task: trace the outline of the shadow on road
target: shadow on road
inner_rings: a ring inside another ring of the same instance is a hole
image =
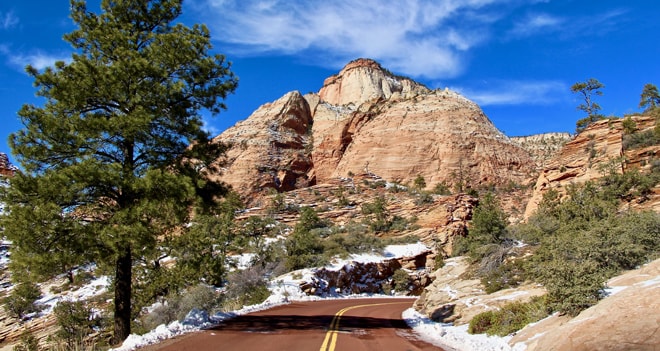
[[[328,329],[334,316],[329,315],[317,316],[282,315],[254,316],[247,315],[234,318],[223,322],[210,330],[242,331],[259,332],[273,332],[279,330],[324,330]],[[355,328],[364,329],[383,329],[387,328],[404,329],[409,328],[403,320],[362,317],[342,316],[339,325],[339,330]]]

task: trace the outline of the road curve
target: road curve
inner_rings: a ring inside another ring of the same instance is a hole
[[[247,351],[292,350],[337,351],[344,350],[357,351],[372,350],[376,351],[399,350],[443,350],[435,346],[416,339],[412,331],[401,318],[401,313],[412,305],[413,299],[378,299],[359,299],[329,300],[310,302],[296,302],[241,316],[228,320],[211,329],[189,334],[141,349],[143,351],[188,351],[234,350]]]

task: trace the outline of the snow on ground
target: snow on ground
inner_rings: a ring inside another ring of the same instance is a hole
[[[340,295],[322,298],[318,296],[308,296],[299,287],[301,282],[311,280],[314,274],[314,269],[304,269],[287,273],[271,280],[269,287],[271,294],[262,304],[247,306],[238,311],[216,314],[207,318],[185,318],[183,322],[175,321],[167,325],[162,325],[144,335],[130,335],[121,346],[111,350],[116,351],[128,351],[144,346],[156,343],[175,336],[205,328],[228,318],[257,311],[266,309],[293,301],[312,301],[331,298],[347,298]],[[403,245],[389,245],[380,253],[352,255],[345,259],[338,259],[326,268],[333,269],[339,269],[345,265],[354,262],[376,262],[399,257],[413,256],[430,249],[421,243]],[[231,258],[238,262],[239,267],[248,263],[252,256],[248,255],[238,255]],[[351,297],[355,298],[374,297],[384,297],[380,295],[357,295]]]
[[[44,307],[38,314],[42,315],[51,313],[59,301],[84,301],[101,294],[107,291],[107,290],[110,285],[110,278],[107,276],[102,276],[94,279],[79,288],[75,290],[61,293],[53,293],[50,291],[46,291],[39,300],[35,303]],[[84,270],[93,270],[93,267],[88,267]]]
[[[508,345],[509,336],[505,337],[489,336],[482,334],[469,334],[467,331],[468,325],[454,326],[444,323],[437,323],[422,315],[411,308],[403,312],[402,316],[406,322],[414,331],[420,339],[427,342],[441,347],[448,351],[454,350],[467,351],[509,351],[514,350]]]
[[[272,295],[262,303],[257,305],[247,306],[240,310],[228,313],[219,313],[209,317],[194,309],[182,322],[176,321],[166,325],[161,325],[147,334],[141,335],[130,335],[121,346],[110,351],[130,351],[147,345],[154,344],[175,336],[209,327],[223,320],[237,316],[266,309],[294,301],[312,301],[333,298],[347,298],[341,295],[327,297],[309,296],[302,292],[299,286],[301,282],[310,280],[314,273],[314,269],[304,269],[284,274],[271,280],[269,287]],[[507,342],[511,338],[490,337],[483,335],[472,335],[467,333],[467,325],[454,327],[448,324],[436,323],[421,315],[412,309],[404,311],[403,317],[421,340],[443,347],[447,350],[512,351]],[[382,254],[377,253],[353,255],[346,259],[337,260],[326,268],[340,268],[355,261],[365,263],[400,257],[413,256],[429,249],[425,245],[419,243],[406,245],[391,245],[386,247]],[[350,295],[348,298],[384,297],[383,295],[362,295]]]

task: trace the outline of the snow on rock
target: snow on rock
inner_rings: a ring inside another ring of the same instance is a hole
[[[189,326],[193,326],[204,327],[210,325],[211,321],[208,312],[200,309],[194,308],[186,315],[182,322],[183,325]]]

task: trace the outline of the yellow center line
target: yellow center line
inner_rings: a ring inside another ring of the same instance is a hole
[[[330,324],[330,327],[327,332],[321,347],[319,351],[334,351],[336,344],[337,336],[339,329],[339,323],[342,315],[346,312],[350,310],[363,307],[376,306],[398,304],[407,303],[411,303],[407,301],[405,302],[379,303],[373,304],[368,304],[352,306],[344,308],[337,312],[334,316]]]

